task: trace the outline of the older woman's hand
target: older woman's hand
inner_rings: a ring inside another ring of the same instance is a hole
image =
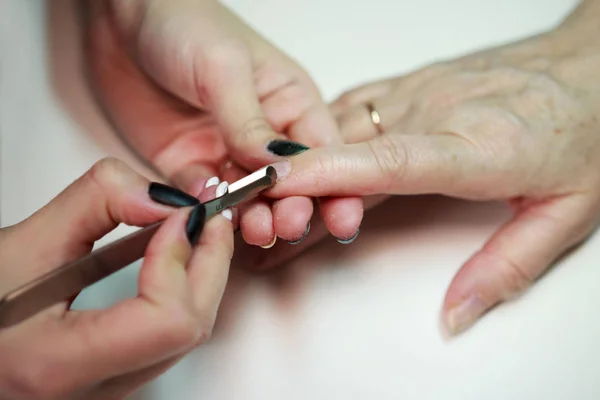
[[[333,106],[348,142],[362,142],[333,148],[311,150],[291,159],[291,172],[270,193],[274,198],[295,195],[316,196],[345,196],[381,194],[400,195],[437,193],[472,200],[507,200],[514,211],[514,217],[498,230],[483,247],[470,258],[455,277],[447,293],[442,317],[450,331],[456,333],[466,328],[492,306],[507,299],[531,285],[560,255],[586,238],[597,225],[600,214],[600,32],[600,2],[586,2],[555,31],[517,43],[432,66],[406,76],[366,85],[341,97]],[[383,134],[379,134],[365,107],[370,101],[380,113]]]
[[[44,207],[22,223],[0,230],[0,295],[90,251],[94,242],[121,223],[142,226],[165,220],[150,242],[140,271],[138,296],[118,303],[108,309],[83,311],[70,310],[68,299],[19,324],[0,330],[0,399],[121,399],[146,382],[158,376],[191,350],[206,341],[210,334],[226,283],[233,249],[233,231],[231,222],[219,215],[209,221],[198,241],[194,226],[198,226],[190,207],[178,209],[153,201],[170,198],[169,204],[184,206],[198,203],[195,199],[180,192],[159,186],[159,191],[149,190],[149,182],[122,163],[109,159],[100,162]]]

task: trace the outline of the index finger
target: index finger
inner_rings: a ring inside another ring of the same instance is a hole
[[[49,367],[62,372],[61,384],[66,390],[101,381],[151,366],[189,350],[208,339],[226,278],[232,251],[232,226],[221,216],[214,217],[205,227],[198,246],[194,250],[190,245],[187,232],[190,225],[188,218],[190,214],[189,209],[179,211],[165,221],[149,244],[139,277],[139,295],[135,298],[124,301],[106,310],[69,313],[60,330],[52,338],[33,344],[31,353],[44,375]],[[219,271],[216,278],[209,273],[215,271]]]
[[[288,165],[279,169],[286,172],[286,176],[280,178],[276,186],[264,194],[270,197],[279,198],[296,195],[313,196],[363,196],[377,194],[434,194],[459,195],[463,197],[478,196],[477,191],[492,182],[499,183],[502,177],[506,178],[506,171],[495,167],[503,163],[488,156],[465,140],[450,134],[414,135],[383,135],[367,142],[310,150],[298,155],[287,161]],[[507,191],[508,187],[498,184],[495,191]],[[513,186],[511,190],[518,189]]]
[[[206,62],[205,69],[202,73],[201,91],[206,90],[205,96],[212,112],[219,124],[223,129],[224,138],[232,159],[249,170],[255,169],[277,160],[279,157],[268,151],[267,147],[270,142],[277,139],[286,139],[283,135],[274,132],[262,111],[254,82],[252,61],[249,54],[245,51],[236,47],[222,46],[212,51]]]
[[[328,106],[324,102],[317,88],[308,76],[297,67],[291,68],[298,68],[297,76],[266,97],[262,98],[262,104],[267,119],[274,128],[286,134],[293,140],[309,147],[319,147],[344,143],[334,117]]]

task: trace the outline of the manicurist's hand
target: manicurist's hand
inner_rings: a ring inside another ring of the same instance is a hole
[[[216,177],[231,182],[260,167],[300,153],[306,149],[341,143],[342,139],[332,114],[308,74],[293,60],[267,41],[217,0],[92,0],[82,3],[86,17],[86,49],[90,82],[103,109],[127,143],[177,187],[193,195],[201,194],[209,178]],[[240,209],[240,225],[243,237],[251,245],[270,247],[279,236],[282,242],[299,242],[308,235],[310,219],[315,212],[312,199],[305,196],[293,196],[273,203],[258,198]],[[358,229],[362,216],[362,199],[355,198],[324,198],[319,200],[320,212],[330,234],[342,240],[348,239]]]
[[[145,226],[161,220],[165,220],[148,245],[138,279],[138,295],[106,309],[83,311],[69,310],[69,300],[56,305],[19,324],[0,329],[0,399],[121,399],[143,384],[164,372],[188,352],[208,340],[227,279],[233,248],[233,231],[231,221],[219,215],[209,220],[200,236],[198,216],[192,209],[197,200],[168,187],[153,185],[124,164],[114,159],[107,159],[98,163],[44,207],[23,222],[0,231],[0,295],[90,251],[94,242],[116,227],[120,223],[137,226]],[[167,206],[165,200],[178,207]]]

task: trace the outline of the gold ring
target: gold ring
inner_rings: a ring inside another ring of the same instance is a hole
[[[373,102],[369,102],[365,104],[369,114],[372,122],[376,128],[378,133],[382,135],[383,131],[381,124],[381,117],[379,113],[375,108]]]

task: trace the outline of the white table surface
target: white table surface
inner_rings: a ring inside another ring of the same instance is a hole
[[[278,399],[428,399],[463,400],[600,399],[600,322],[596,311],[600,303],[599,237],[595,236],[518,300],[495,310],[467,333],[452,341],[444,341],[438,327],[439,310],[447,285],[458,268],[508,216],[507,210],[499,204],[476,204],[437,198],[396,200],[381,211],[369,214],[357,243],[343,248],[332,241],[311,251],[274,276],[257,277],[233,273],[216,332],[211,342],[191,354],[173,369],[132,397],[139,400],[170,399],[263,400]],[[370,0],[365,2],[342,0],[303,1],[299,0],[229,0],[229,5],[308,68],[328,99],[365,80],[405,72],[432,61],[528,35],[556,24],[577,2],[573,0],[486,1],[474,0]],[[0,41],[1,222],[3,227],[21,220],[48,201],[99,158],[110,153],[128,159],[89,99],[77,70],[76,29],[69,21],[69,0],[3,0],[0,9]],[[136,265],[85,291],[76,304],[81,307],[108,305],[135,292]],[[128,231],[118,229],[107,241]],[[56,11],[47,13],[50,2]]]

